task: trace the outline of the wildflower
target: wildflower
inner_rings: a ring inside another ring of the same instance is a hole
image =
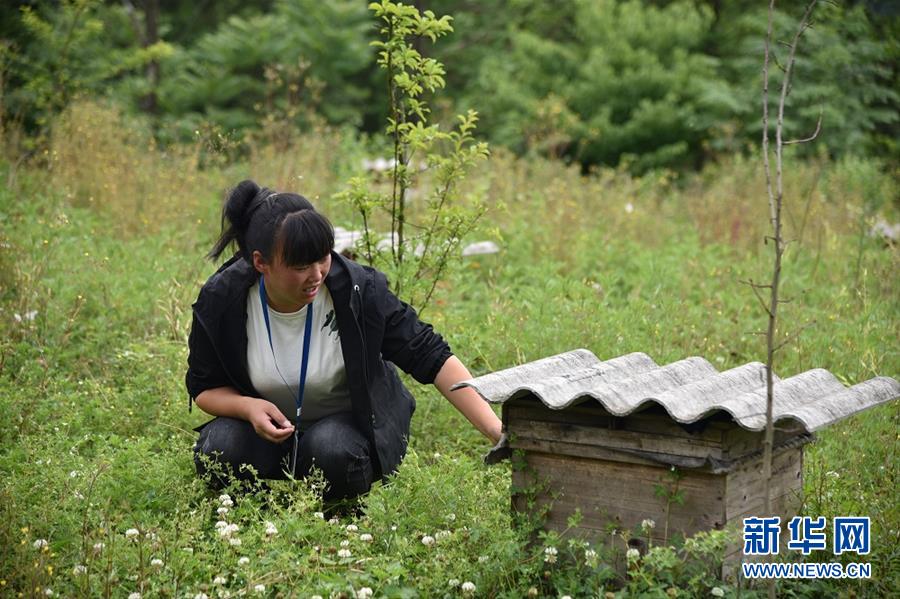
[[[598,556],[597,552],[593,549],[586,549],[585,552],[585,560],[589,562],[596,560]]]
[[[426,546],[430,546],[434,544],[435,540],[433,536],[428,535],[424,535],[421,539],[422,544]]]
[[[537,588],[532,586],[528,590],[526,594],[529,597],[537,597],[539,593]]]
[[[226,526],[219,528],[219,533],[221,537],[227,538],[231,537],[233,533],[238,532],[240,527],[236,524],[232,523],[230,524],[226,524]]]
[[[713,587],[710,592],[712,596],[717,597],[724,597],[725,593],[723,589],[719,587]]]
[[[142,596],[140,592],[133,592],[128,595],[128,599],[141,599]]]
[[[361,533],[359,537],[361,541],[368,542],[372,542],[373,540],[373,535],[372,535],[368,533]]]
[[[482,555],[478,557],[478,562],[481,563],[485,563],[489,560],[489,556],[485,555]]]
[[[233,546],[241,546],[242,542],[240,538],[235,537],[233,538],[229,538],[229,544]]]
[[[248,565],[250,561],[248,557],[244,556],[244,557],[239,558],[238,563],[239,566],[243,566]]]
[[[448,530],[443,530],[436,533],[435,534],[435,538],[436,540],[440,540],[448,537],[451,536],[451,532]]]
[[[71,478],[75,478],[79,476],[79,471],[75,470],[71,471],[70,470],[69,477]]]
[[[667,596],[672,597],[674,597],[673,598],[678,596],[678,589],[675,587],[669,587],[666,591]]]
[[[322,519],[324,520],[324,513],[320,511],[318,511],[313,514],[315,518]]]
[[[227,494],[223,494],[219,496],[219,501],[221,506],[229,508],[234,506],[231,496]]]
[[[448,521],[455,521],[456,517],[456,514],[454,513],[449,513],[446,518],[447,518]]]
[[[262,584],[258,584],[254,586],[254,592],[258,594],[260,594],[265,593],[266,587]]]
[[[448,586],[453,588],[458,587],[461,583],[459,579],[453,578],[448,581]]]
[[[139,531],[135,528],[131,528],[126,530],[124,534],[127,539],[131,539],[135,538],[139,535]]]
[[[345,548],[341,548],[337,553],[338,557],[343,558],[348,558],[352,556],[352,554],[350,550]]]
[[[145,534],[145,538],[153,542],[159,541],[158,540],[158,536],[156,533],[148,532],[146,533]]]
[[[278,531],[274,523],[269,521],[265,521],[265,534],[270,537],[277,535]]]
[[[392,525],[390,528],[391,531],[395,531],[397,530],[397,526],[396,525]]]
[[[437,452],[436,451],[433,455],[433,459],[435,460],[439,460],[441,458],[441,454]]]
[[[85,574],[87,571],[87,567],[81,564],[78,564],[74,566],[73,570],[73,574],[76,576]]]
[[[320,595],[314,595],[309,598],[311,599],[322,599],[324,598]]]
[[[54,595],[54,593],[51,588],[47,587],[44,591],[44,595],[50,597]]]
[[[464,581],[461,586],[461,590],[465,593],[474,593],[476,589],[476,585],[469,581]]]
[[[544,557],[544,561],[551,564],[557,561],[558,550],[552,546],[547,546],[544,551],[545,556]]]
[[[220,585],[226,584],[227,580],[224,576],[218,575],[220,576],[216,576],[213,580],[213,584]]]
[[[572,599],[571,596],[567,595],[564,595],[559,598],[561,599]]]
[[[630,214],[631,213],[634,211],[634,207],[632,203],[630,202],[625,205],[625,212]]]
[[[221,529],[225,528],[228,524],[228,522],[224,520],[220,520],[216,522],[215,527],[217,529]]]
[[[655,521],[651,519],[644,519],[641,524],[642,530],[646,533],[655,528]]]
[[[350,542],[348,542],[350,541],[345,539],[340,542],[340,546],[345,548],[349,546]]]
[[[83,500],[85,499],[84,495],[80,492],[76,490],[72,494],[75,499],[79,500]]]
[[[100,542],[93,544],[93,549],[95,553],[100,553],[105,548],[105,544],[101,542]]]
[[[626,553],[626,557],[628,561],[635,561],[639,559],[640,553],[638,549],[634,548],[629,548]]]
[[[157,558],[155,558],[151,560],[150,565],[155,568],[159,569],[163,567],[164,563],[162,559]]]
[[[346,531],[349,532],[354,532],[358,531],[358,527],[357,526],[353,524],[350,524],[346,526]]]
[[[194,599],[209,599],[208,595],[202,592],[198,593],[194,596]]]
[[[371,598],[373,594],[373,590],[368,587],[363,587],[356,592],[356,599],[367,599]]]
[[[229,512],[229,508],[222,506],[217,509],[217,514],[224,516],[225,515]]]
[[[36,549],[44,549],[49,546],[48,545],[48,541],[45,539],[38,539],[33,542],[33,547]]]

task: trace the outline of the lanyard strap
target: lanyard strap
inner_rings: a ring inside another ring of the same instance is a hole
[[[311,302],[307,307],[303,345],[303,351],[301,362],[299,385],[298,392],[296,398],[296,421],[295,426],[299,427],[302,405],[307,375],[308,359],[312,327],[313,306]],[[265,286],[263,276],[260,274],[259,283],[259,295],[261,304],[270,347],[274,360],[275,356],[271,330]]]

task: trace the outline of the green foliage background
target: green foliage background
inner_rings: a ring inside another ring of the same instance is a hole
[[[427,51],[451,68],[442,114],[449,125],[453,114],[475,107],[481,114],[480,132],[493,144],[577,162],[583,166],[627,164],[634,173],[657,168],[693,169],[723,154],[746,151],[759,137],[760,56],[767,7],[759,2],[583,0],[549,3],[533,0],[434,0],[417,6],[453,16],[460,32]],[[158,98],[152,117],[157,136],[163,141],[188,140],[201,125],[213,123],[229,133],[246,132],[278,113],[297,126],[308,128],[314,118],[369,134],[381,132],[388,107],[370,43],[377,35],[362,0],[281,0],[211,3],[163,2],[159,14],[159,34],[154,43],[142,39],[148,1],[127,12],[128,3],[64,0],[5,4],[2,34],[3,117],[37,133],[78,94],[103,95],[135,113],[148,93]],[[900,98],[897,91],[898,11],[891,3],[873,1],[852,3],[822,3],[798,57],[794,90],[789,100],[787,130],[796,139],[810,134],[821,112],[824,128],[817,145],[834,157],[848,154],[898,157]],[[789,3],[778,13],[776,38],[787,39],[798,8]],[[160,81],[150,82],[144,71],[151,62],[159,63]]]

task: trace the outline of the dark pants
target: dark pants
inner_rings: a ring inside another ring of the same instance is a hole
[[[319,420],[300,435],[295,477],[306,477],[314,466],[322,471],[328,484],[324,492],[324,500],[329,501],[355,497],[368,491],[375,477],[371,459],[373,449],[368,441],[354,425],[351,413],[341,413]],[[222,488],[233,478],[240,480],[252,480],[253,474],[241,465],[251,465],[261,479],[284,479],[289,468],[294,442],[293,436],[281,444],[273,443],[259,436],[248,421],[224,417],[217,417],[201,429],[199,438],[194,448],[194,458],[198,473],[202,476],[210,473],[210,484],[216,488]],[[206,462],[200,459],[201,454],[216,467],[209,468]]]

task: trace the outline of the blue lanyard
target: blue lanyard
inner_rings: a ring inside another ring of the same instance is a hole
[[[307,376],[308,359],[311,336],[312,324],[313,306],[311,302],[307,307],[303,345],[303,351],[301,362],[299,386],[296,401],[296,412],[295,433],[299,428],[302,404]],[[269,316],[267,300],[263,276],[260,274],[259,283],[259,295],[270,346],[274,361],[275,357]]]

